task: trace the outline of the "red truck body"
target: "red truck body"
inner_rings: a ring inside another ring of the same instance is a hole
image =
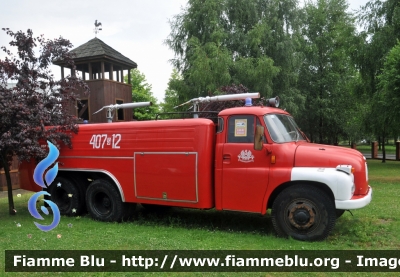
[[[332,229],[336,218],[345,210],[365,207],[371,200],[372,190],[368,185],[368,172],[365,158],[357,151],[345,148],[309,143],[301,133],[295,129],[284,136],[276,133],[285,123],[293,120],[285,110],[269,107],[242,107],[223,110],[218,114],[218,125],[211,120],[202,118],[95,124],[80,125],[79,133],[72,137],[73,148],[61,147],[59,158],[59,176],[49,188],[53,200],[64,214],[71,214],[75,204],[75,212],[79,213],[86,205],[93,218],[106,221],[122,219],[125,212],[109,217],[115,207],[129,203],[135,203],[205,209],[229,210],[265,214],[271,207],[274,226],[278,234],[305,240],[315,240],[324,239]],[[41,189],[32,180],[35,163],[22,163],[20,170],[22,188],[34,191]],[[261,145],[256,151],[257,126],[262,126],[260,139]],[[325,217],[329,218],[329,224],[319,222]],[[74,192],[72,198],[65,200],[65,195]],[[325,229],[316,225],[329,225]],[[288,134],[296,136],[288,140]]]

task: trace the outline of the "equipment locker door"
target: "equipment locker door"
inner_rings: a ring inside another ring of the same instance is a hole
[[[253,212],[259,212],[263,209],[262,205],[263,199],[267,189],[270,162],[266,153],[265,147],[261,151],[254,150],[254,136],[256,125],[260,125],[259,121],[254,115],[236,115],[228,118],[228,126],[226,142],[223,147],[222,168],[222,209]]]

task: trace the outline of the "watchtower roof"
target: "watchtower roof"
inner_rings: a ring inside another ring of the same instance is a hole
[[[119,64],[123,64],[125,66],[129,68],[136,68],[137,64],[133,61],[123,55],[96,37],[87,42],[72,50],[69,52],[75,54],[73,58],[76,64],[82,61],[97,60],[104,60],[113,61]],[[54,63],[57,64],[57,62]]]

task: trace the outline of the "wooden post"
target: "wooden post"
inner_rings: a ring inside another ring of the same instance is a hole
[[[113,64],[110,64],[110,68],[109,77],[110,80],[113,80]]]
[[[64,68],[65,67],[61,66],[61,79],[64,79]]]
[[[124,74],[123,73],[123,69],[121,69],[121,83],[124,83],[124,78],[123,80]]]
[[[128,84],[131,84],[131,73],[129,68],[128,71]]]
[[[101,63],[101,79],[103,79],[104,81],[105,77],[104,62],[103,60]]]
[[[357,147],[356,143],[352,142],[354,143],[351,143],[351,148],[353,149],[357,149]]]
[[[379,142],[375,141],[371,143],[371,158],[376,159],[378,158],[378,143]]]
[[[400,141],[396,141],[396,160],[400,160]]]

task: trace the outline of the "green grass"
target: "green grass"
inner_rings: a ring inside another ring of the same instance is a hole
[[[27,204],[30,194],[15,197],[17,216],[9,216],[7,198],[0,199],[0,249],[5,250],[144,250],[292,250],[400,250],[400,205],[398,199],[400,192],[400,162],[389,161],[383,164],[378,160],[369,160],[370,184],[373,188],[373,201],[365,208],[353,211],[353,215],[347,212],[338,220],[332,233],[325,241],[309,243],[276,237],[271,222],[270,215],[262,216],[255,214],[195,210],[174,208],[162,215],[144,211],[139,205],[134,219],[128,222],[118,223],[95,222],[89,216],[75,217],[62,217],[59,226],[50,232],[42,232],[35,227],[33,222],[37,221],[28,213]],[[125,273],[104,273],[7,273],[7,276],[52,276],[56,275],[69,276],[132,276]],[[279,273],[192,273],[196,276],[279,276]],[[285,273],[284,276],[333,276],[330,273],[301,274],[297,273]],[[4,276],[4,251],[0,251],[0,276]],[[186,276],[188,273],[165,273],[164,276]],[[334,273],[334,276],[348,276],[344,273]],[[158,273],[150,273],[145,275],[161,275]],[[393,276],[388,272],[385,276]]]

